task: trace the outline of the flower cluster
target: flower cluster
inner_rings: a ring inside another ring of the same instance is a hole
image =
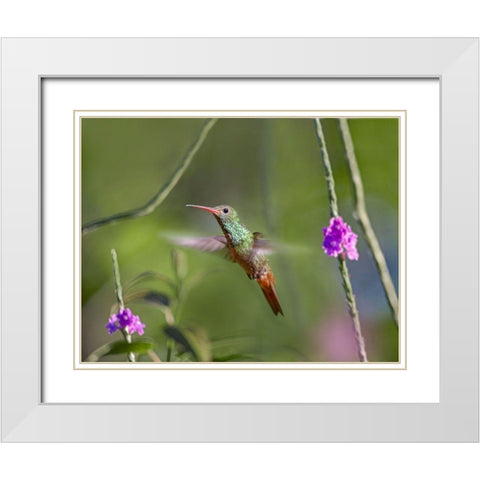
[[[343,221],[342,217],[332,217],[329,226],[323,229],[324,236],[323,249],[328,256],[336,257],[345,251],[347,256],[351,260],[358,260],[359,256],[356,246],[357,240],[357,235],[353,233],[350,226]]]
[[[130,309],[121,309],[118,313],[111,316],[106,326],[109,334],[112,334],[118,330],[126,329],[127,334],[139,333],[138,334],[143,336],[145,324],[141,323],[139,316],[133,315]]]

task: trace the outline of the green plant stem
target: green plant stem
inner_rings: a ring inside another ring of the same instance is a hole
[[[179,310],[180,309],[183,292],[183,281],[187,272],[186,271],[186,261],[182,252],[176,249],[172,249],[171,253],[172,265],[175,276],[174,288],[175,296],[175,304],[172,311],[171,309],[166,309],[165,312],[166,323],[171,326],[178,322]],[[170,362],[175,345],[175,341],[171,339],[167,339],[167,352],[166,361]]]
[[[175,303],[176,302],[173,313],[170,309],[169,315],[166,314],[166,320],[167,324],[171,326],[175,324],[179,305],[179,297],[180,293],[179,291],[181,287],[177,284],[177,297]],[[171,339],[167,339],[167,353],[166,362],[170,362],[174,347],[175,347],[175,342]]]
[[[361,331],[361,327],[359,319],[359,313],[356,304],[355,296],[354,295],[345,258],[341,254],[338,258],[340,271],[342,276],[342,281],[346,296],[350,314],[353,322],[355,340],[357,347],[357,351],[359,358],[362,362],[368,362],[364,339]]]
[[[106,344],[101,346],[88,355],[85,361],[88,362],[96,362],[103,356],[108,354],[110,350],[110,344]]]
[[[173,326],[174,324],[178,324],[179,312],[181,304],[183,297],[183,278],[176,273],[175,304],[173,311],[171,309],[168,316],[166,312],[166,321],[168,325]],[[173,351],[175,347],[175,341],[171,339],[167,339],[167,357],[166,361],[170,362]]]
[[[111,253],[114,279],[115,291],[120,311],[124,309],[124,302],[119,267],[118,260],[116,250],[112,248]],[[128,344],[132,344],[132,339],[126,328],[121,330],[125,340]],[[128,357],[129,362],[135,362],[135,355],[133,352],[129,352]]]
[[[363,184],[354,149],[353,143],[348,125],[347,119],[341,118],[338,122],[339,129],[343,140],[345,152],[345,157],[348,164],[356,202],[355,211],[355,216],[363,231],[368,245],[375,261],[388,303],[394,319],[398,326],[398,300],[396,292],[384,255],[369,218],[366,206]]]
[[[149,357],[155,362],[162,362],[162,361],[158,356],[153,350],[149,350],[148,353]]]
[[[132,342],[132,338],[130,334],[128,332],[126,328],[122,330],[121,331],[127,344],[131,344]],[[135,355],[133,352],[129,352],[128,354],[128,358],[129,362],[135,362],[136,360]]]
[[[119,307],[122,311],[124,309],[124,305],[123,294],[120,276],[118,260],[117,254],[115,249],[111,249],[111,254],[113,270],[114,280],[115,291]]]
[[[320,119],[314,119],[317,138],[319,143],[320,149],[320,154],[322,161],[324,169],[324,175],[326,180],[328,196],[329,200],[330,212],[331,217],[338,217],[338,207],[336,194],[335,189],[335,184],[328,153],[321,124]]]
[[[85,235],[103,226],[123,220],[145,216],[153,212],[165,199],[178,182],[191,163],[194,157],[204,142],[209,132],[218,119],[209,119],[205,122],[199,135],[195,141],[190,147],[186,154],[171,177],[147,203],[139,208],[117,214],[87,223],[82,228],[82,234]]]
[[[171,361],[171,357],[173,349],[174,343],[175,342],[171,339],[168,339],[167,342],[167,354],[166,361],[169,362]]]
[[[341,254],[338,257],[340,273],[341,273],[343,286],[345,292],[350,314],[352,320],[357,351],[358,356],[361,362],[368,362],[365,346],[364,338],[362,334],[358,311],[355,298],[350,280],[348,269],[345,259]],[[334,180],[328,153],[320,120],[318,118],[314,120],[315,128],[320,148],[320,154],[324,169],[324,174],[326,179],[330,210],[331,217],[338,217],[338,207]]]

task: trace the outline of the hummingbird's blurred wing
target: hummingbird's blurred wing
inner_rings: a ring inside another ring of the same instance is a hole
[[[284,255],[311,254],[313,250],[309,247],[302,245],[269,240],[266,239],[262,233],[258,232],[254,232],[254,243],[253,247],[254,251],[259,252],[265,255],[269,255],[277,253],[281,253]]]
[[[207,252],[220,252],[227,260],[233,260],[233,259],[227,246],[227,241],[223,235],[218,236],[208,237],[180,236],[171,236],[169,237],[171,241],[180,246],[181,246]]]
[[[253,249],[254,252],[261,253],[267,255],[277,252],[280,249],[270,241],[266,240],[263,234],[259,232],[254,232],[253,234],[254,238]]]
[[[225,248],[227,244],[224,236],[204,237],[177,236],[176,236],[171,238],[176,244],[182,246],[208,252],[213,252]]]

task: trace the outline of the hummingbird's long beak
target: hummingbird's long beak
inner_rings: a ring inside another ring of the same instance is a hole
[[[201,209],[209,212],[217,216],[219,215],[220,211],[216,209],[204,206],[194,205],[189,205],[191,204],[185,206],[190,207]]]

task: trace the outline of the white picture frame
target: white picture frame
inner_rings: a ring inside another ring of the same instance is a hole
[[[2,423],[2,440],[12,442],[296,442],[375,442],[478,441],[478,39],[426,39],[3,39],[2,44]],[[315,78],[438,78],[441,85],[441,112],[440,327],[440,404],[42,404],[42,159],[41,142],[42,112],[41,83],[44,78],[116,77]]]

